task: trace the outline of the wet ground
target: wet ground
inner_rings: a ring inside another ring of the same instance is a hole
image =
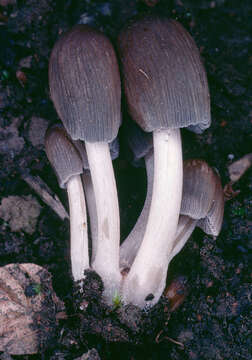
[[[223,185],[229,182],[227,167],[231,162],[252,151],[252,111],[252,78],[252,4],[250,0],[237,1],[218,0],[130,1],[105,1],[0,0],[0,200],[0,264],[31,262],[41,265],[53,274],[53,286],[57,294],[67,305],[68,317],[59,321],[58,336],[44,357],[46,359],[74,359],[91,348],[96,348],[101,359],[190,359],[195,360],[252,359],[251,320],[251,281],[252,175],[251,168],[233,187],[240,191],[237,196],[226,202],[223,227],[217,240],[205,235],[197,229],[184,249],[173,261],[170,269],[169,280],[176,276],[181,276],[186,279],[187,295],[183,304],[169,317],[163,308],[163,318],[156,326],[139,340],[139,345],[130,345],[123,337],[125,327],[114,328],[115,323],[106,323],[107,328],[112,329],[112,340],[92,331],[92,326],[83,319],[80,331],[74,318],[72,283],[69,268],[69,226],[67,220],[63,221],[45,204],[23,179],[25,175],[39,176],[59,197],[67,208],[66,194],[60,190],[43,148],[43,136],[47,126],[56,123],[58,119],[49,97],[48,80],[48,59],[52,48],[59,35],[80,20],[95,26],[106,33],[115,44],[118,32],[131,17],[144,12],[164,14],[181,22],[194,38],[200,50],[207,72],[211,96],[212,126],[202,135],[195,135],[185,130],[182,132],[184,158],[203,158],[220,173]],[[122,239],[129,232],[144,201],[146,182],[144,169],[132,167],[122,144],[120,158],[114,161],[120,201]],[[12,358],[41,359],[43,354],[38,355]],[[101,317],[111,318],[104,308]],[[123,144],[123,131],[119,136]],[[142,326],[151,327],[146,321]],[[124,108],[124,119],[128,116]]]

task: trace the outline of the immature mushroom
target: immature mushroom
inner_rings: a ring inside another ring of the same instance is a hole
[[[119,53],[121,58],[125,92],[130,113],[133,118],[145,131],[153,132],[154,158],[154,177],[152,201],[145,235],[138,253],[128,275],[125,279],[123,291],[124,301],[132,303],[141,307],[148,305],[152,306],[158,301],[164,289],[167,271],[168,261],[172,249],[178,221],[182,191],[182,153],[179,127],[190,127],[196,130],[203,130],[210,126],[210,108],[208,87],[205,71],[201,62],[199,52],[192,38],[180,24],[175,21],[154,17],[147,17],[128,26],[119,36]]]
[[[217,236],[221,229],[223,219],[224,207],[224,195],[219,176],[216,173],[205,161],[197,159],[184,160],[183,168],[184,172],[183,191],[179,221],[177,229],[176,238],[174,243],[172,252],[170,256],[170,260],[180,251],[192,233],[196,226],[201,228],[206,233],[213,236]]]
[[[88,239],[86,211],[85,199],[80,175],[83,171],[82,161],[79,155],[62,126],[55,125],[46,132],[45,139],[45,147],[47,156],[56,173],[61,188],[66,188],[68,193],[70,217],[70,230],[71,238],[70,242],[71,252],[71,262],[73,279],[76,281],[80,280],[84,278],[84,270],[89,269]]]
[[[176,256],[186,243],[196,226],[201,228],[206,233],[215,236],[219,234],[222,225],[224,206],[224,198],[221,183],[219,177],[204,160],[193,159],[184,161],[183,168],[183,192],[179,220],[174,241],[172,250],[169,259],[169,263],[175,255]],[[142,235],[145,230],[148,218],[148,214],[151,203],[151,197],[153,184],[154,158],[151,150],[146,157],[146,165],[148,182],[147,189],[147,194],[144,206],[135,226],[120,248],[120,265],[121,269],[130,268],[133,262],[139,248],[142,242]]]
[[[94,189],[97,213],[98,227],[98,239],[96,255],[92,262],[92,266],[102,277],[105,287],[105,295],[110,302],[119,286],[121,276],[119,270],[119,243],[120,235],[119,210],[116,186],[111,158],[108,145],[117,135],[121,120],[120,106],[121,94],[120,79],[117,61],[113,48],[109,40],[101,33],[85,25],[78,25],[59,39],[52,51],[49,66],[49,79],[51,96],[59,116],[72,139],[85,141],[86,150]]]

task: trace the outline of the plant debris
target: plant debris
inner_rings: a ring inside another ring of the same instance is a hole
[[[250,154],[247,154],[238,160],[234,162],[230,165],[228,167],[229,174],[231,182],[233,183],[238,181],[251,166],[252,164],[252,153],[248,153]]]
[[[52,288],[51,279],[51,275],[44,269],[38,265],[26,263],[28,264],[10,264],[0,268],[0,351],[5,351],[11,354],[19,355],[36,353],[48,345],[54,335],[56,327],[56,314],[58,310],[64,309],[63,303],[57,297]]]

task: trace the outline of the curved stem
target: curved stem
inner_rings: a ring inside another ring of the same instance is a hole
[[[72,273],[74,281],[80,280],[84,278],[84,270],[89,268],[88,240],[87,221],[85,199],[81,179],[79,175],[70,178],[67,184],[67,188],[69,204],[70,220],[70,247],[71,259]]]
[[[126,239],[125,239],[120,248],[120,269],[122,270],[126,268],[130,269],[140,246],[142,242],[148,218],[151,203],[153,183],[154,161],[153,151],[150,151],[145,158],[146,169],[147,175],[147,192],[145,201],[144,206],[139,217],[134,227]],[[176,232],[176,234],[169,262],[180,252],[191,235],[197,225],[198,221],[193,219],[188,216],[180,215]]]
[[[197,224],[198,220],[193,219],[188,216],[182,215],[180,215],[175,239],[173,246],[172,251],[170,255],[169,262],[181,251],[188,239],[189,239]]]
[[[165,287],[166,277],[170,254],[171,254],[175,237],[178,222],[182,193],[182,178],[183,171],[181,142],[179,129],[156,131],[153,133],[154,155],[154,175],[153,192],[149,216],[144,237],[141,245],[128,275],[125,279],[123,286],[123,298],[126,303],[132,303],[141,307],[154,305],[159,299]]]
[[[111,302],[116,293],[119,291],[119,287],[121,276],[119,269],[119,254],[120,232],[119,209],[116,185],[111,157],[108,144],[100,142],[98,143],[91,143],[85,142],[86,148],[91,174],[95,197],[97,213],[97,234],[98,238],[95,255],[92,258],[92,267],[102,278],[105,288],[104,295],[107,301]]]
[[[120,269],[122,270],[126,268],[130,268],[133,262],[142,242],[146,228],[151,203],[153,184],[154,162],[154,157],[152,149],[145,157],[146,170],[147,176],[147,192],[146,197],[143,208],[139,217],[138,218],[136,223],[128,236],[124,241],[120,247]]]

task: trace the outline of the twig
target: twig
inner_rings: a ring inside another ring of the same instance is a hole
[[[29,174],[25,173],[27,174],[21,174],[22,179],[32,188],[51,209],[63,220],[66,218],[69,219],[69,216],[67,212],[57,196],[52,191],[42,179],[38,176],[33,176]]]
[[[167,336],[165,336],[160,340],[161,335],[163,334],[163,330],[161,330],[157,335],[155,339],[155,342],[158,344],[163,341],[166,340],[167,340],[175,344],[180,346],[183,350],[184,348],[184,344]]]

